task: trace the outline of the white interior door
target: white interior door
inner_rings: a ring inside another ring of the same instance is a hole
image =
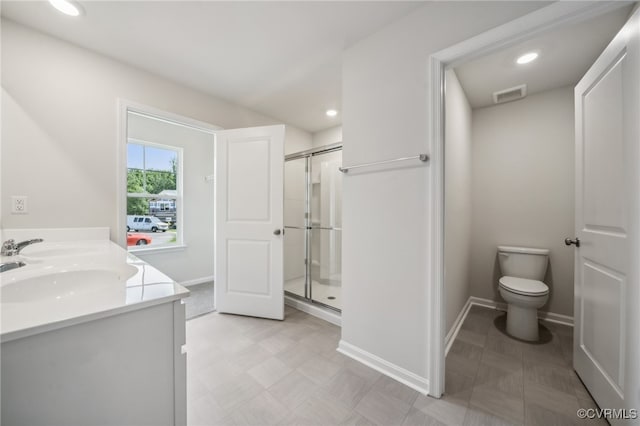
[[[216,131],[215,167],[216,183],[216,214],[215,295],[216,309],[221,312],[276,319],[284,319],[283,260],[283,205],[284,125]]]
[[[577,85],[575,90],[576,122],[576,231],[580,244],[576,249],[575,278],[575,297],[574,368],[598,404],[602,408],[625,409],[639,409],[640,393],[638,378],[640,317],[639,266],[638,250],[640,214],[638,209],[640,188],[639,126],[640,118],[640,35],[639,14],[637,10],[631,18]],[[610,423],[629,422],[613,417]]]

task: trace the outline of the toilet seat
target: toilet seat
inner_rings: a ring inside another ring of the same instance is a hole
[[[541,281],[508,276],[504,276],[499,279],[499,286],[507,291],[526,296],[543,296],[549,294],[549,289],[547,285]]]

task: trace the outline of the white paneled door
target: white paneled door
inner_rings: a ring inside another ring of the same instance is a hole
[[[640,16],[637,10],[627,23],[589,70],[575,88],[576,140],[576,235],[579,241],[575,258],[575,297],[574,368],[601,409],[640,410],[639,370],[640,358],[639,348],[640,342],[639,240],[640,154]],[[617,411],[607,417],[612,424],[629,424],[634,411]]]
[[[227,130],[216,132],[215,162],[216,166],[216,209],[215,299],[217,312],[228,313],[283,320],[284,316],[283,267],[283,201],[284,125]]]

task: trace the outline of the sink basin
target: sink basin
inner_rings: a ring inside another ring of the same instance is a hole
[[[126,291],[126,286],[119,284],[133,276],[138,269],[131,265],[124,265],[118,268],[107,269],[74,270],[53,272],[35,277],[14,280],[3,285],[0,290],[0,297],[3,303],[17,303],[64,300],[102,291]]]
[[[74,245],[59,243],[44,243],[44,244],[28,246],[21,253],[24,257],[38,258],[72,256],[94,254],[99,251],[93,246],[88,246],[74,244]]]
[[[36,252],[32,252],[26,251],[22,253],[24,256],[35,257],[46,257],[71,256],[75,256],[83,254],[87,254],[86,251],[80,248],[52,248],[48,249],[40,250]]]

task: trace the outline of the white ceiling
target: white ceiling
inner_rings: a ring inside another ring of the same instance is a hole
[[[212,95],[246,107],[312,132],[340,124],[340,116],[333,119],[324,116],[327,108],[341,109],[341,56],[344,49],[396,19],[425,4],[421,2],[386,1],[360,2],[184,1],[80,1],[87,13],[82,18],[72,18],[61,14],[44,1],[3,1],[1,16],[119,60]]]
[[[523,84],[527,84],[527,95],[577,83],[591,65],[623,25],[633,5],[626,5],[625,7],[587,21],[558,29],[467,63],[455,68],[456,73],[472,108],[488,106],[493,104],[492,96],[493,92],[514,87]],[[540,55],[537,60],[525,65],[517,65],[514,60],[522,54],[534,50],[540,51]]]

